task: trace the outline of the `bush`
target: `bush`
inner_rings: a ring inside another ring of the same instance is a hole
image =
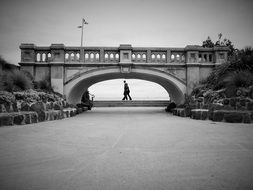
[[[223,80],[227,80],[228,75],[235,75],[230,77],[235,77],[237,78],[233,81],[238,82],[236,86],[249,86],[248,82],[250,82],[251,84],[252,77],[249,78],[249,80],[245,80],[242,78],[247,78],[243,76],[246,74],[245,76],[253,76],[253,49],[249,47],[246,48],[236,52],[231,58],[229,61],[218,66],[214,69],[206,80],[205,83],[207,88],[210,88],[214,90],[218,90],[224,87],[226,87],[226,85]],[[239,74],[242,72],[243,74]]]
[[[221,82],[222,84],[223,85],[228,87],[229,86],[233,86],[237,88],[242,87],[248,87],[252,85],[253,85],[253,73],[252,73],[248,71],[238,71],[236,72],[231,72],[227,73]]]
[[[32,88],[32,82],[22,71],[18,70],[14,70],[12,71],[4,72],[4,73],[1,77],[1,81],[2,81],[1,85],[1,89],[4,90],[11,92],[14,91],[24,90]]]
[[[39,89],[50,92],[53,92],[53,89],[51,85],[49,77],[47,77],[44,79],[39,81],[35,81],[34,83],[34,87],[35,89]]]
[[[173,102],[169,103],[169,104],[166,109],[167,112],[172,112],[172,109],[176,108],[176,104]]]
[[[34,77],[33,76],[29,71],[23,70],[21,71],[26,75],[29,80],[30,78],[30,81],[34,81]]]

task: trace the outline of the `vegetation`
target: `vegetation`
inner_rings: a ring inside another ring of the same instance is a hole
[[[227,98],[239,96],[243,95],[244,96],[248,96],[251,92],[253,88],[253,50],[251,47],[247,47],[241,50],[235,50],[233,54],[228,61],[214,68],[214,69],[204,82],[203,80],[198,86],[196,86],[192,93],[195,97],[204,97],[208,102],[212,102],[215,100],[221,100],[227,97]],[[211,43],[208,39],[205,44]]]
[[[32,88],[32,82],[22,71],[18,70],[14,69],[16,70],[8,71],[3,72],[3,75],[1,75],[1,87],[0,85],[1,90],[5,90],[11,92],[15,91],[24,90]]]
[[[210,88],[214,90],[218,90],[227,86],[231,84],[232,82],[237,87],[248,87],[252,85],[253,85],[252,77],[253,75],[253,49],[248,47],[246,48],[241,50],[237,50],[231,58],[230,60],[216,67],[207,79],[208,80],[201,82],[208,88]]]
[[[11,64],[9,63],[0,56],[0,63],[2,66],[3,70],[0,74],[0,90],[4,91],[8,91],[10,92],[23,90],[32,89],[40,90],[48,92],[53,92],[50,81],[49,76],[44,79],[40,81],[35,81],[33,76],[27,71],[23,70],[19,70],[19,67]]]
[[[219,33],[218,36],[218,38],[216,42],[214,43],[209,36],[208,36],[206,40],[202,42],[202,45],[203,47],[212,48],[216,46],[217,47],[223,46],[224,48],[224,46],[229,48],[228,56],[232,56],[236,50],[234,47],[233,43],[228,39],[226,38],[222,39],[222,33]]]
[[[6,71],[15,70],[13,69],[18,69],[19,67],[15,65],[11,64],[4,59],[3,60],[2,56],[0,56],[0,65],[2,65],[2,69]]]
[[[49,92],[53,92],[53,91],[50,81],[49,77],[47,77],[44,79],[39,81],[35,81],[33,82],[34,84],[34,89],[42,90],[45,91]]]

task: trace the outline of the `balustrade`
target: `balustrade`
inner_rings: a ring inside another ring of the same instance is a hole
[[[94,62],[92,63],[96,62],[99,62],[100,55],[98,54],[101,53],[97,50],[98,51],[84,51],[84,62]]]
[[[20,46],[22,53],[21,62],[51,63],[56,62],[69,63],[67,64],[74,63],[114,63],[118,64],[120,60],[120,55],[121,49],[116,47],[67,47],[62,44],[53,44],[48,47],[38,47],[33,44],[23,44]],[[228,51],[226,47],[205,48],[198,46],[187,46],[184,48],[132,48],[130,44],[129,49],[130,63],[136,64],[140,63],[155,64],[172,64],[195,63],[199,63],[203,64],[208,63],[221,63],[227,60],[227,51]]]
[[[35,61],[38,62],[47,62],[51,61],[51,53],[47,52],[37,52],[36,55]]]
[[[138,62],[144,63],[142,62],[147,62],[146,58],[147,56],[145,52],[134,52],[136,51],[132,52],[132,62],[135,62],[133,63]]]
[[[174,63],[185,63],[185,56],[184,52],[171,52],[171,62]]]
[[[65,51],[65,62],[80,62],[80,51]]]
[[[110,51],[106,50],[104,53],[104,61],[108,63],[116,62],[117,64],[119,61],[119,52],[117,51]]]

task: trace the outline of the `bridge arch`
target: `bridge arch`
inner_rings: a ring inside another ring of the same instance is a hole
[[[83,92],[91,86],[99,82],[114,79],[124,78],[129,79],[140,79],[156,83],[160,85],[167,91],[170,96],[171,100],[178,104],[183,103],[184,99],[184,95],[186,92],[186,83],[172,75],[155,69],[150,69],[140,67],[126,68],[130,70],[124,71],[121,67],[113,66],[112,67],[100,68],[84,72],[80,72],[71,79],[65,83],[64,88],[64,93],[68,102],[73,104],[80,103]]]

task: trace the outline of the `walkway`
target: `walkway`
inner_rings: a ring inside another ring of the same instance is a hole
[[[149,108],[97,108],[72,118],[23,126],[16,126],[0,128],[0,190],[15,189],[24,190],[33,189],[62,190],[66,189],[73,190],[109,190],[134,189],[139,190],[158,189],[185,189],[189,190],[204,189],[216,190],[221,189],[253,189],[253,126],[248,124],[213,123],[212,121],[199,121],[173,116],[164,112],[162,108],[147,107]]]

